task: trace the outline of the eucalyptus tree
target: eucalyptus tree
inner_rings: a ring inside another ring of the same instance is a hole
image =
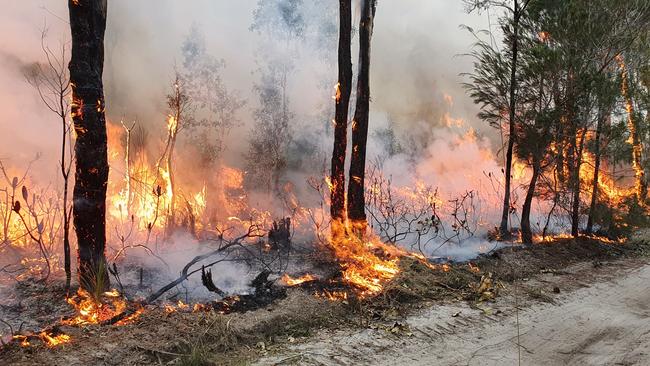
[[[293,140],[293,131],[295,127],[295,115],[292,111],[290,94],[291,78],[296,69],[295,60],[298,54],[296,47],[298,43],[303,40],[306,24],[303,14],[303,0],[273,0],[259,2],[253,14],[253,23],[249,29],[261,37],[262,41],[257,51],[259,67],[256,72],[260,79],[254,84],[253,91],[258,97],[258,105],[253,111],[254,124],[250,132],[249,149],[246,156],[248,185],[260,190],[281,195],[281,179],[288,169],[289,153]]]
[[[506,15],[501,20],[505,32],[508,36],[505,41],[508,46],[509,51],[507,57],[509,57],[509,74],[507,99],[508,107],[508,127],[505,169],[504,192],[502,214],[499,229],[499,235],[504,238],[510,236],[508,224],[511,208],[510,202],[513,158],[513,152],[516,136],[517,91],[517,72],[519,52],[520,24],[526,13],[528,5],[534,0],[465,0],[468,10],[471,11],[493,8],[504,10]],[[491,109],[491,103],[485,99],[479,102],[485,107]],[[498,113],[500,116],[498,120],[500,126],[503,118],[501,109]],[[493,114],[495,110],[488,112]]]
[[[347,206],[348,218],[364,227],[366,223],[365,206],[365,176],[366,156],[369,121],[370,89],[370,73],[371,41],[374,25],[374,21],[376,10],[376,0],[362,0],[362,5],[359,26],[359,61],[355,111],[352,123],[352,146],[347,199]]]
[[[352,81],[351,46],[352,16],[351,0],[339,0],[339,34],[338,57],[338,81],[334,98],[336,105],[335,117],[333,121],[334,125],[334,136],[333,151],[331,160],[330,187],[331,204],[330,211],[332,219],[341,221],[345,219],[345,163],[347,144],[348,111],[351,93]]]
[[[107,140],[104,91],[102,78],[104,62],[104,39],[107,15],[107,0],[68,0],[72,46],[69,65],[70,81],[72,93],[71,113],[76,136],[75,153],[75,183],[73,193],[73,221],[77,237],[79,265],[78,272],[81,287],[94,293],[100,292],[110,288],[105,256],[106,236],[106,194],[109,171],[107,149]]]

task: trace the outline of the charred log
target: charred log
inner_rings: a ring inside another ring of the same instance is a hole
[[[223,297],[226,294],[214,284],[211,271],[209,268],[206,272],[205,266],[202,266],[201,276],[202,284],[211,292],[217,293],[218,295]]]
[[[258,274],[250,284],[255,289],[253,294],[229,296],[220,301],[214,302],[211,305],[212,309],[222,313],[243,312],[255,310],[269,305],[276,300],[286,297],[286,289],[274,285],[274,281],[270,281],[268,278],[271,273],[265,270]]]
[[[291,219],[288,217],[278,220],[280,221],[274,221],[272,227],[269,231],[268,236],[269,242],[272,249],[284,248],[288,248],[290,246],[291,236]]]

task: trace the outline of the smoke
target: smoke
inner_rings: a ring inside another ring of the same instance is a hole
[[[292,71],[288,77],[288,97],[294,118],[290,127],[295,141],[306,142],[295,150],[293,160],[311,168],[309,172],[291,171],[287,174],[298,191],[303,193],[307,174],[320,174],[330,152],[333,86],[336,82],[337,6],[336,2],[242,0],[237,2],[154,0],[109,0],[104,78],[109,123],[136,120],[148,133],[151,141],[158,141],[165,135],[167,110],[165,96],[171,88],[175,69],[182,67],[181,45],[194,25],[203,33],[207,53],[224,62],[221,76],[227,88],[238,93],[247,103],[237,116],[244,124],[231,132],[223,162],[242,169],[258,100],[253,87],[259,82],[261,65],[276,59],[292,61]],[[471,59],[461,56],[469,51],[475,39],[460,27],[464,23],[475,29],[488,28],[487,17],[465,13],[461,2],[418,0],[406,4],[396,1],[379,2],[372,45],[371,88],[371,136],[391,129],[403,150],[396,154],[388,150],[384,139],[372,137],[368,151],[369,159],[389,156],[383,169],[400,185],[411,186],[420,180],[440,189],[446,201],[471,190],[478,190],[483,195],[497,194],[488,176],[499,176],[500,168],[493,150],[499,143],[493,131],[475,117],[477,110],[461,86],[461,73],[471,71]],[[37,151],[45,154],[32,174],[44,184],[52,183],[57,157],[59,126],[56,117],[44,107],[32,87],[25,82],[21,72],[26,65],[44,60],[40,47],[40,31],[46,23],[48,30],[47,44],[56,45],[69,39],[66,3],[43,1],[7,3],[0,19],[0,105],[4,115],[0,126],[0,158],[9,160],[12,166],[23,166]],[[203,175],[212,177],[217,173],[200,171],[193,156],[182,155],[195,151],[185,139],[179,150],[179,165],[191,163],[187,179],[201,182]],[[267,6],[261,16],[284,20],[265,28],[251,29],[258,6]],[[486,229],[498,216],[498,207],[482,207]],[[189,247],[197,246],[188,238],[177,238]],[[284,5],[297,7],[299,13],[293,15]],[[359,46],[354,38],[353,56]],[[358,23],[358,9],[352,22]],[[176,256],[183,263],[188,258]],[[233,274],[242,272],[232,267]]]
[[[130,250],[118,267],[118,271],[126,271],[119,275],[125,285],[130,286],[129,293],[134,293],[138,296],[145,297],[179,277],[185,265],[197,256],[214,251],[216,246],[209,242],[200,242],[187,233],[178,232],[166,240],[163,249],[155,256],[145,252],[140,248]],[[250,282],[258,273],[249,266],[226,255],[215,255],[206,261],[211,262],[222,261],[211,267],[213,281],[215,285],[227,295],[242,294],[248,293],[251,289]],[[200,273],[191,276],[181,284],[178,291],[171,291],[162,298],[176,298],[187,302],[190,298],[197,301],[204,300],[213,300],[218,296],[208,291],[202,284]],[[192,267],[190,271],[201,268],[201,263]],[[140,282],[142,276],[143,287],[136,287]]]
[[[109,5],[106,45],[105,81],[109,119],[115,121],[122,118],[135,119],[148,126],[163,125],[165,114],[164,95],[171,85],[174,69],[180,65],[180,46],[195,23],[205,34],[207,52],[225,61],[226,67],[222,76],[230,89],[238,90],[250,100],[256,73],[260,45],[267,43],[272,35],[258,33],[250,30],[257,1],[251,0],[230,3],[207,1],[180,2],[171,0],[142,1],[112,0]],[[400,128],[407,130],[415,123],[437,124],[441,116],[446,112],[469,121],[474,121],[475,110],[461,88],[459,73],[468,71],[472,61],[457,55],[467,52],[472,42],[471,36],[459,28],[460,23],[468,23],[476,28],[486,27],[485,18],[464,14],[461,3],[421,1],[405,6],[396,2],[381,3],[378,7],[373,45],[372,85],[373,95],[372,109],[392,116],[398,120]],[[12,126],[22,146],[36,147],[51,140],[47,138],[35,143],[34,131],[56,131],[30,87],[24,83],[16,60],[26,63],[44,60],[40,48],[40,29],[47,23],[50,44],[69,39],[66,21],[67,9],[65,3],[39,2],[7,4],[2,21],[2,71],[2,106],[6,118],[1,127],[4,133]],[[292,106],[303,120],[313,116],[323,102],[321,88],[324,63],[333,66],[336,53],[336,32],[331,29],[337,25],[337,4],[314,4],[306,2],[301,5],[302,18],[306,26],[304,40],[292,49],[296,70],[290,82]],[[239,143],[232,147],[234,158],[240,156],[246,144]],[[335,83],[335,69],[331,69],[329,88]],[[444,102],[445,94],[454,99],[452,107]],[[28,121],[17,128],[8,121]],[[250,107],[241,118],[250,122]],[[246,128],[242,128],[238,136],[245,138]],[[49,142],[47,148],[56,146],[56,142]],[[22,147],[20,151],[34,150]],[[473,122],[478,129],[482,124]]]

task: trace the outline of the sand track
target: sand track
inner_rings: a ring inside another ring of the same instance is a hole
[[[533,281],[544,286],[559,285],[570,290],[555,296],[552,303],[525,304],[519,312],[519,323],[522,365],[650,365],[650,263],[624,260],[605,264],[604,268],[594,270],[591,262],[568,269],[567,275],[543,276]],[[460,303],[433,307],[403,321],[403,330],[396,332],[387,331],[385,327],[373,327],[376,329],[324,331],[304,343],[292,344],[284,352],[259,360],[259,365],[293,364],[312,365],[518,365],[516,316],[513,297],[507,296],[499,299],[486,310],[479,310],[465,303]]]

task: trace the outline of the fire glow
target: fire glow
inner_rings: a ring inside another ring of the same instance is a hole
[[[68,298],[67,301],[76,311],[77,315],[69,319],[63,320],[63,324],[80,326],[100,324],[108,321],[117,315],[121,314],[127,309],[128,303],[117,290],[114,290],[102,293],[98,299],[94,297],[86,291],[79,289],[75,295]],[[132,315],[120,321],[117,325],[123,325],[133,320],[138,317],[143,310],[138,310]]]
[[[318,278],[311,274],[306,274],[297,278],[293,278],[287,274],[284,274],[282,278],[282,282],[288,286],[296,286],[307,282],[311,282],[317,280]]]

